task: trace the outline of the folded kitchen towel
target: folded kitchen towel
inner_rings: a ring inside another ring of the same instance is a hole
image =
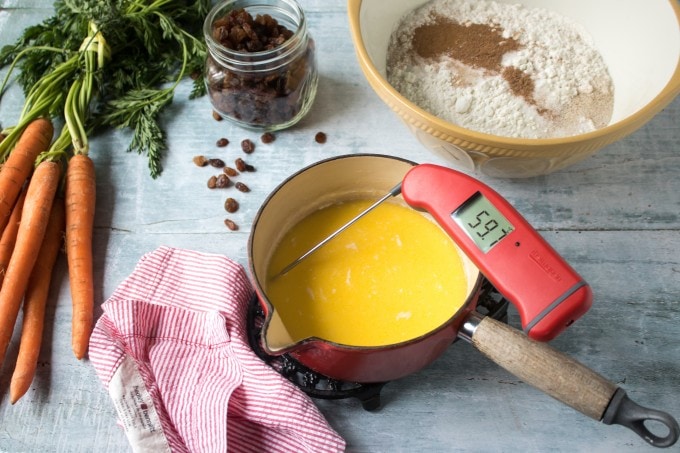
[[[250,348],[247,338],[246,313],[253,292],[242,266],[223,256],[167,247],[162,247],[143,257],[133,272],[103,305],[103,314],[97,322],[90,340],[89,356],[99,377],[110,394],[122,425],[134,451],[165,452],[336,452],[345,450],[345,442],[329,425],[309,397],[259,359]]]

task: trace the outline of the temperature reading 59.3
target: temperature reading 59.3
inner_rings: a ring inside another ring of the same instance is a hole
[[[451,214],[452,219],[462,228],[479,248],[485,253],[507,236],[510,232],[514,230],[514,226],[507,220],[489,200],[478,192]]]

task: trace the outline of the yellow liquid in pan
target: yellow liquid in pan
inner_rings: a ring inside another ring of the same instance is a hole
[[[290,272],[267,282],[266,294],[295,342],[310,337],[318,337],[328,341],[355,346],[376,346],[393,344],[419,337],[442,325],[461,308],[467,298],[467,282],[459,252],[451,239],[434,223],[412,209],[392,203],[384,203],[308,257]],[[268,275],[272,276],[370,205],[371,201],[357,200],[331,205],[313,213],[294,226],[284,237],[275,250],[269,266]]]

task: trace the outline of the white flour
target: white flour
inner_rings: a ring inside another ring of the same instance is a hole
[[[387,60],[387,80],[405,97],[436,116],[469,129],[501,136],[529,138],[547,138],[573,135],[591,131],[606,125],[610,121],[613,105],[613,87],[606,65],[583,28],[566,17],[545,10],[481,0],[433,0],[403,17],[391,37]],[[508,82],[497,72],[473,67],[447,56],[424,59],[413,50],[412,43],[415,30],[420,26],[433,23],[436,16],[442,16],[461,24],[484,24],[502,28],[503,38],[513,38],[521,44],[519,50],[506,53],[501,62],[503,67],[515,67],[534,80],[533,104],[513,93]]]

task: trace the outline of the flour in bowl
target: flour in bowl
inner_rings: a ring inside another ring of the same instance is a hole
[[[614,99],[613,85],[606,64],[584,29],[566,17],[544,9],[480,0],[433,0],[403,16],[391,36],[387,57],[387,77],[390,84],[405,97],[425,110],[444,120],[475,131],[514,138],[551,138],[569,136],[589,132],[607,125],[611,118]]]

